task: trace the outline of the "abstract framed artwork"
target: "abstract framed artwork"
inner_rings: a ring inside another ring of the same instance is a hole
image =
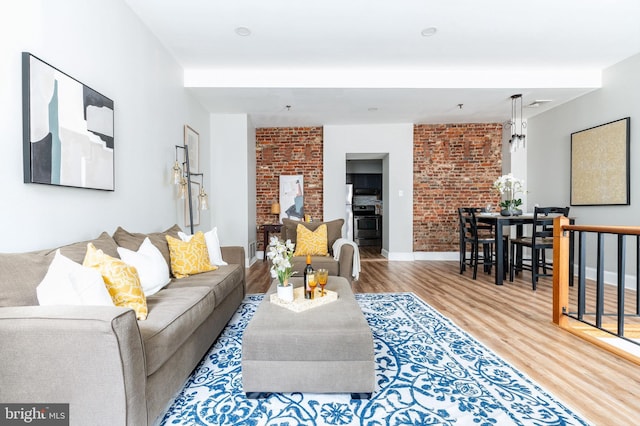
[[[570,206],[621,205],[630,205],[630,117],[618,120],[573,133],[571,135],[571,171]]]
[[[199,164],[199,134],[194,129],[187,125],[184,125],[184,145],[188,148],[189,158],[189,165],[191,173],[197,173],[200,171]]]
[[[280,206],[282,206],[280,215],[280,219],[285,218],[302,221],[304,218],[304,207],[303,184],[303,175],[281,175],[279,178],[279,188],[280,192],[279,197]]]
[[[23,125],[23,160],[24,182],[95,189],[111,191],[115,190],[114,161],[114,102],[108,98],[31,54],[23,51],[22,55]]]

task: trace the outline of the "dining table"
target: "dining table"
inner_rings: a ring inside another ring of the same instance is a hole
[[[533,225],[534,213],[525,213],[518,215],[503,216],[499,213],[490,213],[484,212],[476,214],[476,218],[478,222],[491,224],[495,230],[495,253],[496,259],[504,259],[505,250],[503,237],[505,226],[516,226],[516,237],[522,237],[524,225]],[[502,285],[505,273],[505,264],[501,261],[496,262],[495,285]],[[573,283],[573,263],[574,259],[573,238],[570,238],[569,264],[570,283]],[[575,218],[569,217],[570,224],[575,224]]]

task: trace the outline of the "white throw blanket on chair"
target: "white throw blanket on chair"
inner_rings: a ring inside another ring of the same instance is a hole
[[[347,239],[343,238],[338,238],[334,243],[332,247],[335,260],[339,260],[340,255],[341,247],[346,244],[352,245],[354,249],[353,261],[352,270],[352,275],[354,280],[358,280],[360,271],[360,260],[359,249],[356,243]]]

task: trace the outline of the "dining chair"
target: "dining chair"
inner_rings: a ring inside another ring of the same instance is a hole
[[[491,268],[494,263],[493,254],[494,252],[495,236],[492,231],[493,227],[490,225],[478,223],[476,217],[476,213],[482,212],[482,209],[473,207],[459,207],[458,211],[460,230],[460,275],[465,271],[467,265],[473,268],[473,279],[477,279],[477,272],[478,264],[482,263],[484,268],[484,272],[491,273]],[[471,250],[469,259],[466,258],[468,244]],[[480,256],[480,246],[482,246],[482,256]]]
[[[466,258],[467,252],[467,238],[469,234],[467,231],[468,224],[464,219],[464,214],[472,211],[475,212],[479,212],[482,210],[480,208],[470,207],[458,207],[459,231],[459,247],[460,269],[460,274],[462,274],[466,269],[467,264],[471,265],[471,260]]]
[[[539,276],[551,276],[551,273],[547,270],[552,269],[552,262],[546,260],[546,250],[553,249],[553,219],[557,216],[568,216],[570,207],[535,207],[533,221],[531,236],[518,237],[511,239],[510,248],[510,257],[509,280],[513,281],[514,275],[524,270],[531,270],[532,282],[532,289],[536,290],[537,283]],[[531,258],[524,258],[523,251],[525,247],[531,250]],[[542,273],[539,272],[542,267]]]

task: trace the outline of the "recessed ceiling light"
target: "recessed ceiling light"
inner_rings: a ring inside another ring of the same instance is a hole
[[[235,33],[240,36],[245,37],[251,35],[251,31],[249,28],[240,26],[242,27],[239,27],[235,28]]]
[[[544,104],[551,102],[553,102],[550,100],[536,100],[534,101],[526,106],[526,107],[531,108],[535,108],[539,107]]]
[[[421,35],[424,37],[429,37],[435,35],[437,31],[437,28],[435,27],[426,27],[428,28],[424,28],[421,32]]]

